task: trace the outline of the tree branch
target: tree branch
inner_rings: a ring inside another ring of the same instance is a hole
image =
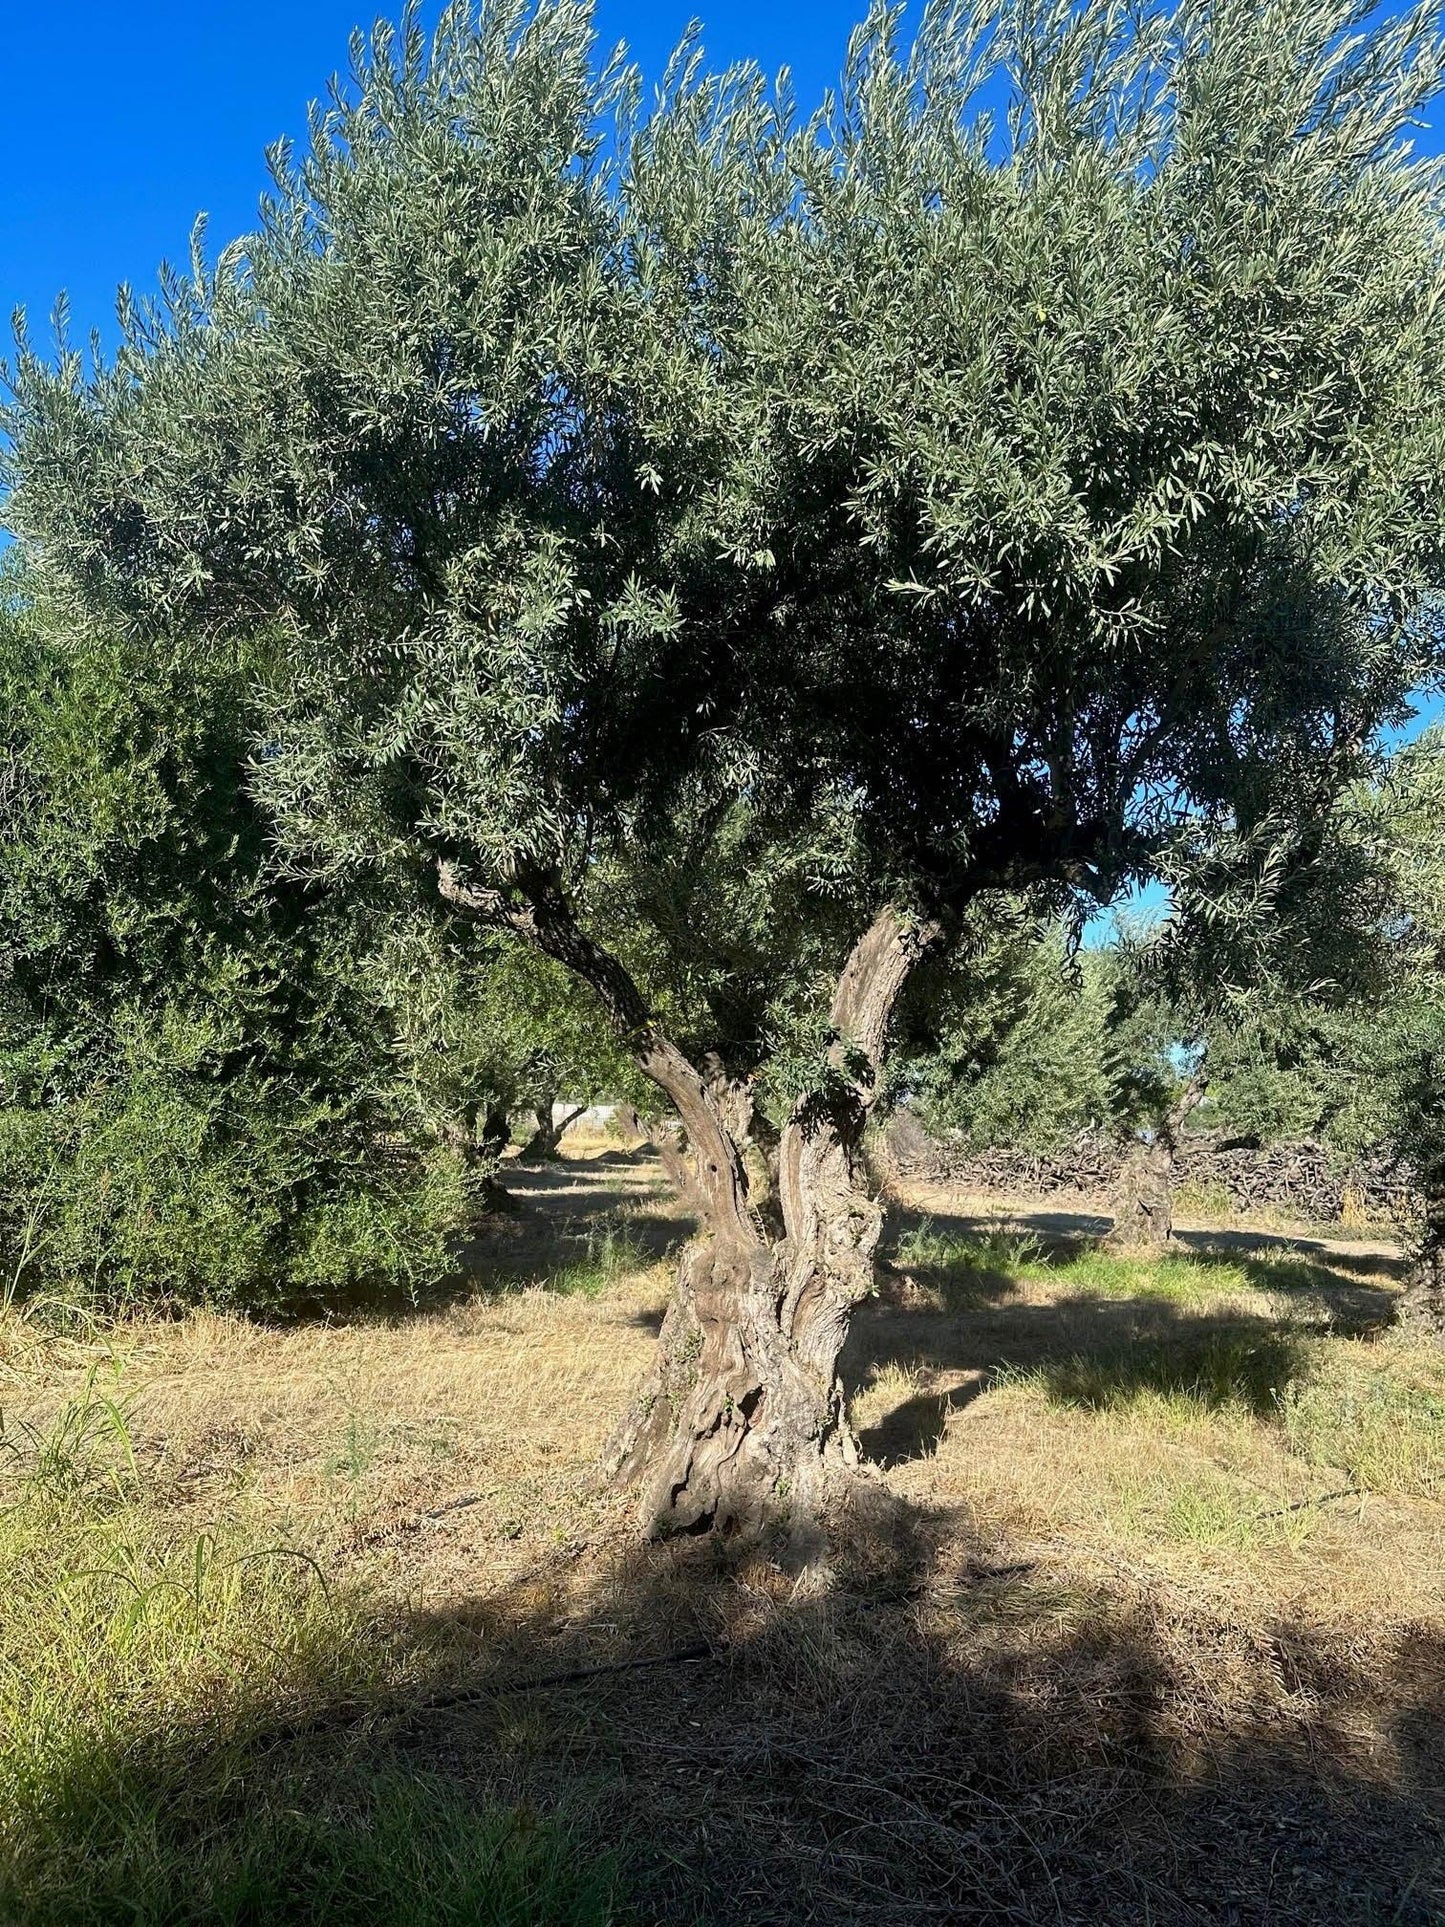
[[[807,1195],[819,1186],[822,1163],[828,1157],[829,1139],[842,1159],[833,1184],[853,1184],[855,1152],[878,1095],[880,1065],[894,1009],[910,972],[940,935],[940,926],[934,922],[915,923],[892,905],[885,905],[853,948],[840,974],[829,1017],[837,1036],[829,1055],[850,1086],[851,1114],[826,1123],[804,1116],[805,1106],[798,1109],[785,1127],[779,1173],[780,1201],[790,1238],[803,1239],[812,1212]],[[855,1053],[861,1051],[867,1063],[857,1067]]]
[[[456,863],[445,859],[438,862],[438,887],[443,898],[459,909],[513,931],[565,967],[593,990],[620,1038],[646,1076],[663,1091],[681,1117],[696,1164],[696,1183],[712,1230],[740,1244],[757,1244],[760,1232],[747,1206],[747,1187],[741,1155],[706,1080],[656,1022],[644,996],[623,964],[582,929],[562,892],[553,883],[529,883],[515,894],[469,882]]]

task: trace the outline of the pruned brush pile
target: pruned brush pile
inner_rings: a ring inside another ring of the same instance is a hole
[[[1241,1215],[1267,1208],[1288,1212],[1301,1222],[1323,1224],[1345,1220],[1408,1224],[1419,1216],[1419,1205],[1408,1170],[1384,1153],[1347,1163],[1315,1141],[1243,1145],[1185,1136],[1175,1165],[1180,1188],[1218,1195]],[[894,1142],[898,1168],[911,1176],[937,1179],[971,1191],[996,1191],[1018,1196],[1051,1196],[1064,1192],[1106,1197],[1118,1182],[1123,1156],[1119,1143],[1099,1133],[1084,1133],[1056,1151],[1003,1147],[983,1149],[933,1140],[916,1127],[903,1129]]]

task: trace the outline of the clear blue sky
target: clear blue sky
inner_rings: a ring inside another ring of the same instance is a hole
[[[183,261],[194,215],[205,209],[215,244],[250,228],[265,180],[263,150],[282,133],[304,134],[306,105],[346,63],[349,31],[375,18],[364,0],[77,0],[63,7],[6,0],[0,54],[5,83],[5,159],[0,186],[0,314],[24,304],[40,339],[58,289],[68,290],[77,334],[111,329],[115,288],[123,279],[147,288],[162,257]],[[709,53],[719,64],[750,55],[770,71],[790,64],[801,101],[811,103],[837,74],[861,0],[715,0],[705,6],[684,0],[599,0],[599,29],[607,45],[624,38],[650,74],[656,75],[694,13],[705,17]]]
[[[161,258],[183,260],[193,218],[204,209],[214,246],[249,228],[265,181],[263,151],[279,134],[303,134],[306,105],[346,61],[349,30],[370,18],[358,0],[76,0],[64,8],[7,0],[3,40],[6,158],[0,173],[0,317],[23,304],[41,341],[57,291],[67,289],[77,336],[95,327],[112,337],[115,286],[124,280],[146,289]],[[790,65],[801,105],[812,104],[835,77],[862,0],[598,0],[599,28],[607,44],[623,38],[654,77],[695,11],[704,15],[708,53],[719,64],[750,55],[770,71]],[[1428,151],[1442,144],[1433,130],[1421,138]]]

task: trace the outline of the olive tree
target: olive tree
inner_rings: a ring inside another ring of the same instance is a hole
[[[712,75],[690,41],[651,107],[625,63],[596,64],[588,10],[574,0],[484,0],[425,38],[411,21],[362,45],[299,155],[280,149],[257,231],[121,309],[125,343],[106,366],[22,346],[12,372],[9,517],[71,596],[197,648],[240,630],[266,644],[269,710],[254,775],[290,863],[342,881],[376,864],[404,869],[453,915],[502,926],[580,977],[684,1127],[704,1230],[684,1258],[653,1374],[613,1446],[648,1523],[679,1531],[813,1518],[857,1454],[835,1368],[853,1308],[870,1291],[880,1218],[859,1158],[897,1001],[916,966],[985,891],[1106,892],[1145,872],[1179,828],[1317,811],[1436,658],[1445,334],[1438,174],[1409,155],[1408,131],[1441,72],[1435,8],[1365,29],[1343,0],[933,5],[911,47],[881,9],[856,32],[838,91],[806,121],[751,68]],[[632,946],[608,943],[605,877],[672,860],[683,822],[710,866],[783,864],[806,904],[789,1026],[734,1021],[683,1047],[661,988],[687,971],[695,936],[661,920]],[[774,1207],[761,1210],[744,1153],[750,1090],[784,1087]],[[751,835],[726,842],[739,805]]]
[[[1237,1064],[1242,1053],[1273,1053],[1282,1063],[1296,1046],[1306,1011],[1325,1024],[1343,1010],[1380,997],[1384,974],[1379,935],[1390,892],[1382,866],[1351,830],[1344,808],[1335,805],[1307,815],[1270,811],[1244,826],[1187,824],[1160,858],[1160,872],[1172,887],[1169,913],[1153,927],[1125,928],[1109,958],[1108,1056],[1112,1116],[1128,1143],[1113,1204],[1112,1242],[1121,1249],[1162,1248],[1172,1235],[1175,1169],[1188,1123],[1212,1097],[1219,1069]]]
[[[1445,731],[1437,727],[1397,753],[1381,780],[1343,799],[1344,828],[1375,866],[1385,894],[1374,928],[1381,980],[1375,997],[1348,1010],[1329,1032],[1329,1076],[1320,1080],[1335,1090],[1330,1134],[1347,1148],[1383,1143],[1408,1167],[1423,1208],[1403,1310],[1407,1319],[1437,1337],[1445,1337]]]
[[[1062,923],[1032,919],[1026,906],[995,900],[979,906],[959,942],[912,983],[895,1029],[892,1079],[902,1084],[910,1106],[930,1133],[981,1148],[1057,1149],[1104,1124],[1112,1111],[1109,1069],[1110,955],[1100,950],[1080,950]]]
[[[1118,1040],[1129,1037],[1131,1008],[1143,1018],[1141,1057],[1158,1092],[1143,1112],[1145,1142],[1135,1162],[1158,1182],[1143,1211],[1167,1229],[1174,1154],[1182,1118],[1206,1097],[1223,1128],[1270,1138],[1302,1134],[1318,1138],[1342,1155],[1387,1151],[1409,1172],[1424,1208],[1409,1309],[1445,1329],[1440,1270],[1445,1237],[1445,738],[1437,728],[1381,760],[1373,774],[1341,793],[1330,810],[1281,842],[1267,838],[1251,851],[1228,837],[1193,858],[1172,918],[1147,941],[1121,946],[1115,968],[1123,994],[1113,1023]]]
[[[269,1311],[339,1307],[363,1294],[412,1295],[443,1277],[473,1210],[474,1187],[461,1164],[419,1129],[404,1088],[406,1066],[368,955],[385,906],[342,900],[268,873],[266,823],[246,787],[248,700],[243,666],[228,659],[164,661],[139,643],[57,616],[13,567],[0,573],[0,1273],[7,1298],[37,1290],[96,1309],[156,1299]]]

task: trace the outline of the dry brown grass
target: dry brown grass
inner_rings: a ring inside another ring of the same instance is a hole
[[[296,1539],[337,1570],[364,1560],[373,1579],[438,1596],[454,1587],[474,1594],[479,1570],[501,1586],[546,1548],[588,1539],[614,1507],[594,1471],[600,1447],[645,1362],[668,1284],[666,1262],[620,1280],[601,1301],[559,1293],[531,1280],[558,1266],[557,1228],[570,1232],[589,1195],[564,1179],[547,1193],[549,1219],[502,1224],[470,1255],[481,1288],[442,1308],[405,1317],[276,1329],[205,1311],[177,1320],[133,1321],[84,1339],[44,1334],[18,1321],[4,1352],[5,1403],[18,1417],[38,1422],[75,1392],[99,1359],[118,1366],[133,1407],[132,1440],[150,1490],[184,1534],[225,1513],[257,1531]],[[654,1188],[649,1177],[624,1183],[610,1209],[647,1208]]]
[[[645,1362],[670,1281],[667,1247],[684,1235],[650,1168],[611,1151],[528,1179],[531,1211],[471,1250],[472,1285],[451,1304],[400,1319],[275,1330],[206,1315],[60,1338],[20,1320],[0,1332],[3,1404],[41,1424],[103,1358],[119,1360],[148,1507],[179,1544],[216,1529],[306,1551],[333,1585],[366,1597],[392,1633],[373,1693],[277,1737],[284,1750],[340,1745],[395,1751],[488,1798],[565,1806],[601,1845],[624,1844],[641,1918],[749,1921],[1431,1922],[1445,1919],[1439,1845],[1445,1667],[1445,1516],[1434,1488],[1430,1416],[1439,1366],[1386,1331],[1389,1253],[1314,1254],[1313,1269],[1252,1259],[1146,1277],[1064,1266],[985,1238],[987,1264],[902,1268],[850,1347],[856,1416],[895,1504],[841,1522],[832,1583],[796,1579],[760,1555],[695,1543],[639,1548],[624,1501],[597,1474],[598,1451]],[[681,1653],[663,1666],[557,1679],[584,1669]],[[1360,1386],[1405,1385],[1378,1410]],[[614,1251],[658,1260],[608,1269]]]
[[[1237,1615],[1246,1596],[1264,1616],[1328,1610],[1388,1622],[1445,1621],[1445,1366],[1437,1347],[1411,1344],[1390,1327],[1398,1264],[1388,1247],[1301,1239],[1250,1247],[1228,1242],[1163,1268],[1035,1247],[999,1270],[965,1268],[961,1309],[946,1310],[951,1281],[906,1265],[860,1335],[858,1421],[878,1451],[899,1461],[889,1478],[920,1505],[963,1505],[986,1532],[1067,1560],[1075,1570],[1127,1569]],[[1019,1219],[961,1215],[951,1221],[988,1254],[1018,1235]]]

